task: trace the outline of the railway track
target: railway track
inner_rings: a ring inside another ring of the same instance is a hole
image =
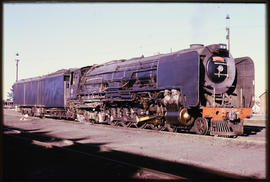
[[[15,128],[4,127],[4,136],[8,137],[8,138],[17,142],[39,146],[46,149],[51,149],[66,153],[69,153],[70,156],[74,156],[81,155],[85,157],[89,160],[89,163],[92,163],[91,160],[99,160],[96,165],[102,168],[105,166],[111,166],[109,170],[118,172],[114,175],[117,175],[116,179],[122,179],[120,175],[125,176],[125,172],[130,174],[130,171],[132,171],[132,176],[128,176],[132,179],[167,179],[174,180],[197,179],[221,179],[244,178],[240,176],[217,172],[218,171],[212,171],[212,173],[203,169],[198,169],[194,167],[181,166],[166,162],[162,162],[152,159],[141,157],[135,156],[130,154],[113,151],[112,149],[101,145],[88,145],[82,144],[72,140],[68,140],[51,137],[47,135],[46,136],[29,132]],[[116,176],[109,175],[112,179]],[[106,176],[106,170],[104,175]]]
[[[244,134],[242,135],[235,135],[231,136],[223,135],[216,135],[212,136],[208,134],[202,135],[198,135],[194,133],[192,133],[178,127],[172,128],[168,126],[159,128],[155,128],[153,124],[146,124],[146,123],[140,127],[135,127],[132,125],[127,125],[122,123],[124,122],[117,122],[116,124],[98,123],[90,122],[83,120],[79,121],[79,120],[60,119],[56,117],[53,117],[48,115],[45,119],[52,120],[56,119],[59,121],[65,121],[84,124],[88,125],[92,125],[104,127],[122,128],[124,129],[143,130],[149,132],[157,132],[169,135],[182,134],[187,134],[191,136],[200,137],[210,136],[213,137],[225,138],[245,140],[251,136],[264,129],[265,127],[265,121],[258,126],[259,127],[253,126],[245,126],[244,124]],[[41,119],[37,117],[26,116],[22,115],[21,119],[26,120]],[[260,143],[266,143],[265,140],[261,141],[256,140]],[[246,125],[250,125],[251,122],[248,120],[244,122],[249,123]],[[253,122],[251,125],[257,124]],[[264,137],[264,135],[262,139],[266,138]],[[253,139],[248,139],[249,140],[253,141],[251,140]],[[17,113],[16,116],[18,116]]]

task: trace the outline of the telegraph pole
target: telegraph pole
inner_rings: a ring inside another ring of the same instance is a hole
[[[226,38],[228,41],[228,49],[230,52],[230,18],[229,14],[227,14],[226,19],[226,29],[227,33]]]
[[[19,53],[16,53],[16,60],[15,58],[16,64],[16,83],[18,80],[18,62],[20,61],[18,55],[19,57]]]

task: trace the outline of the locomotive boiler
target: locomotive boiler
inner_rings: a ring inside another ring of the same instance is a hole
[[[88,66],[82,68],[65,70],[61,72],[61,90],[57,92],[61,97],[63,101],[60,107],[50,106],[44,104],[28,104],[20,102],[13,102],[20,107],[23,112],[28,112],[30,107],[32,115],[50,115],[76,119],[83,122],[102,123],[127,127],[132,127],[149,128],[158,130],[179,131],[186,131],[204,135],[205,134],[227,136],[239,135],[243,134],[243,120],[251,115],[251,108],[254,103],[254,67],[253,62],[249,57],[233,58],[227,49],[225,44],[216,44],[205,46],[198,44],[193,44],[187,49],[171,53],[158,55],[147,57],[142,56],[136,58],[111,61],[104,64]],[[19,84],[30,82],[32,80],[24,80],[14,84],[15,96]],[[48,76],[40,77],[46,80]]]

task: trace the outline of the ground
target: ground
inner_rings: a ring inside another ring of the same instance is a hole
[[[100,153],[111,153],[116,152],[124,158],[140,157],[140,159],[156,161],[165,161],[166,165],[175,166],[186,166],[195,171],[193,167],[207,171],[207,174],[222,174],[232,177],[242,177],[257,178],[261,179],[266,177],[266,153],[265,124],[265,120],[261,119],[250,119],[245,122],[245,135],[235,138],[227,138],[208,136],[201,136],[193,134],[173,133],[132,128],[127,128],[115,127],[104,125],[95,125],[65,120],[45,119],[30,117],[24,118],[19,114],[13,110],[4,110],[4,127],[23,130],[31,133],[42,134],[46,140],[49,136],[50,140],[37,141],[33,140],[32,144],[39,145],[45,145],[48,149],[50,146],[69,147],[79,144],[85,147],[90,146],[96,146]],[[192,179],[195,174],[182,174]],[[18,155],[22,149],[18,147]],[[9,155],[8,151],[5,155]]]

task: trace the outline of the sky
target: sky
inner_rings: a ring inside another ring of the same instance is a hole
[[[151,56],[158,53],[167,53],[188,48],[190,44],[198,43],[206,45],[218,43],[227,43],[225,26],[230,25],[231,53],[234,58],[248,56],[253,59],[255,66],[255,97],[260,96],[266,89],[267,66],[266,61],[266,4],[261,4],[193,3],[4,3],[3,8],[3,96],[5,100],[16,79],[16,53],[19,52],[19,80],[47,74],[62,69],[77,68],[94,64],[98,64],[117,59],[127,59],[140,56]],[[230,17],[229,25],[225,18],[228,13]]]

